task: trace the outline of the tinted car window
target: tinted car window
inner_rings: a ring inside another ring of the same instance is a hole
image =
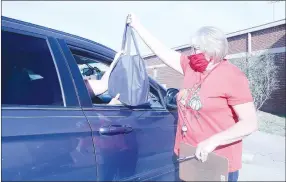
[[[2,73],[2,104],[21,105],[63,105],[63,101],[59,81],[53,59],[46,40],[44,39],[34,37],[5,31],[1,30],[2,38],[2,65],[1,69]]]

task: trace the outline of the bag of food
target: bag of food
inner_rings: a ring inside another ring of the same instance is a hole
[[[125,53],[120,56],[118,61],[116,65],[112,71],[109,78],[108,89],[110,96],[115,97],[118,93],[120,94],[119,101],[126,105],[130,106],[134,106],[143,105],[148,103],[149,86],[149,79],[144,62],[140,54],[133,30],[129,25],[126,25],[123,37],[122,44],[122,51]],[[134,44],[136,51],[136,55],[131,55],[131,39],[133,39]]]

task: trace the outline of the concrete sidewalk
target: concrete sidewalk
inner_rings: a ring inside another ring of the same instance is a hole
[[[239,181],[279,181],[285,181],[285,137],[279,136],[258,131],[254,133],[248,137],[243,141],[243,155],[242,159],[243,163],[243,166],[240,173]]]

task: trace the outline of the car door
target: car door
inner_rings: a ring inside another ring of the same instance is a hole
[[[5,181],[58,181],[62,180],[71,181],[92,181],[96,180],[96,164],[90,127],[80,127],[89,124],[82,110],[64,57],[61,53],[57,41],[53,38],[44,36],[25,31],[18,30],[12,27],[2,27],[1,34],[2,40],[2,56],[1,61],[2,91],[2,154],[1,158],[2,166],[2,180]],[[80,140],[85,140],[86,150],[79,150]]]
[[[81,72],[84,62],[89,63],[88,67],[96,67],[104,72],[109,64],[107,60],[113,59],[105,56],[103,51],[93,51],[82,48],[79,46],[67,44],[64,40],[59,40],[61,46],[65,55],[68,60],[71,71],[74,78],[76,80],[78,93],[82,101],[87,100],[82,106],[85,114],[91,125],[96,156],[96,161],[98,165],[97,173],[99,181],[106,180],[125,180],[129,181],[158,180],[174,180],[175,176],[175,167],[173,157],[173,151],[177,121],[176,117],[167,110],[164,105],[163,97],[156,84],[151,84],[150,95],[151,106],[137,107],[116,106],[106,105],[111,99],[109,95],[105,93],[97,97],[93,95],[93,91],[87,83],[83,81],[83,76]],[[82,145],[83,149],[86,146]]]

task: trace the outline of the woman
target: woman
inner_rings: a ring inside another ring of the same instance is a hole
[[[174,150],[178,156],[179,150],[179,143],[185,142],[197,147],[196,153],[196,157],[203,162],[205,162],[209,153],[213,151],[219,155],[226,157],[229,162],[229,181],[238,181],[238,172],[242,165],[242,139],[253,132],[257,130],[257,123],[256,112],[247,79],[243,73],[236,67],[223,58],[227,55],[228,45],[226,37],[219,29],[212,27],[204,27],[198,30],[191,42],[192,48],[192,55],[188,56],[169,49],[161,43],[144,28],[134,14],[129,14],[126,22],[134,29],[153,52],[168,66],[184,75],[183,89],[180,90],[177,99],[179,119]]]

